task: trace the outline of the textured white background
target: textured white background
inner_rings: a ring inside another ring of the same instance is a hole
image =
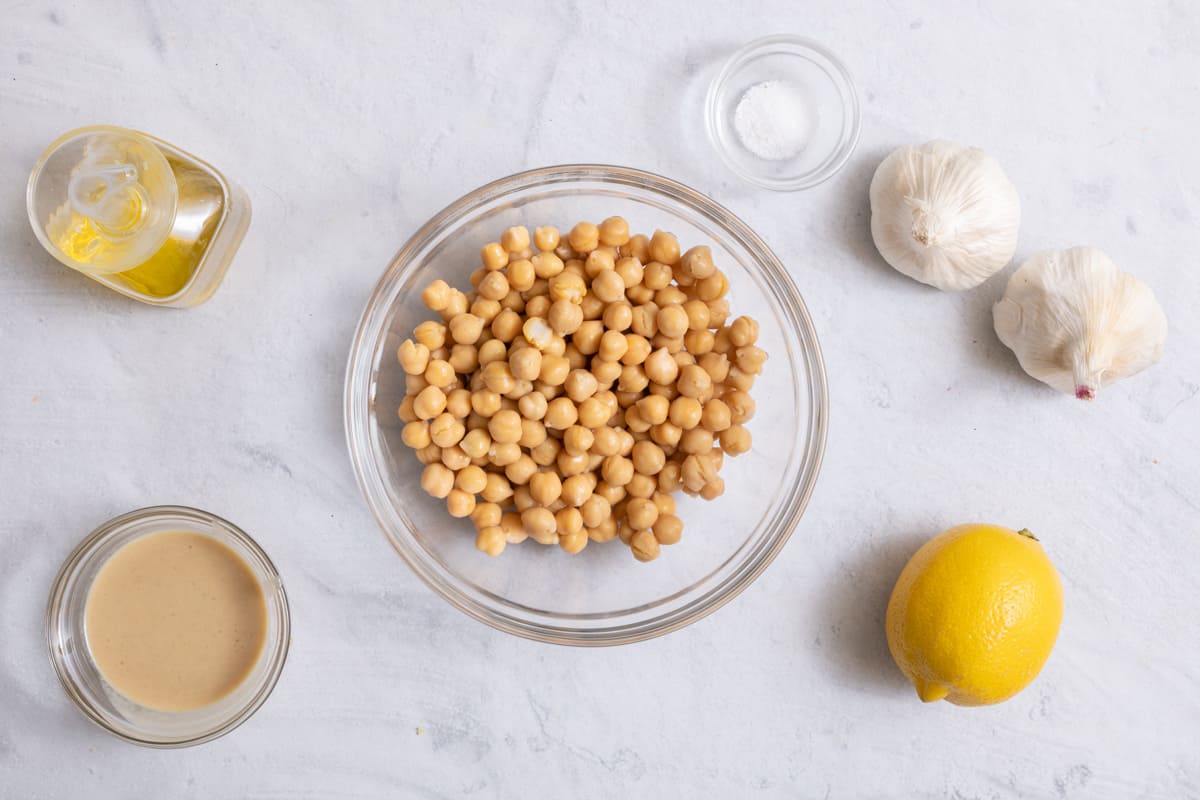
[[[0,2],[0,780],[0,797],[613,797],[1200,798],[1200,534],[1200,232],[1200,89],[1200,12],[1185,0],[1106,4],[870,2],[673,3],[388,3]],[[371,521],[347,467],[340,412],[343,365],[357,316],[390,255],[435,210],[481,183],[526,167],[581,160],[642,166],[699,187],[746,219],[789,265],[815,317],[829,370],[832,408],[828,456],[813,502],[790,545],[751,590],[711,618],[659,641],[603,651],[551,648],[495,633],[450,608],[411,576]],[[59,688],[44,655],[41,611],[58,564],[93,525],[136,506],[190,503],[229,517],[255,535],[280,566],[292,599],[296,633],[288,665],[270,702],[234,735],[196,749],[161,753],[126,745],[84,722]],[[1156,289],[1173,327],[1162,363],[1085,405],[1027,379],[991,331],[990,311],[1011,269],[966,295],[938,294],[889,270],[868,239],[867,186],[874,166],[891,147],[937,136],[956,138],[994,153],[1019,189],[1025,209],[1018,260],[1043,247],[1097,244]],[[182,313],[139,306],[61,267],[39,248],[24,217],[24,178],[42,148],[63,130],[104,121],[145,129],[215,162],[249,190],[255,221],[223,287],[209,304]],[[919,541],[954,523],[978,519],[1034,528],[1064,576],[1067,610],[1060,641],[1041,677],[1012,702],[984,710],[920,704],[888,659],[881,616],[892,581]],[[842,174],[805,194],[773,194],[739,183],[707,150],[699,107],[718,61],[749,39],[776,31],[808,34],[841,54],[858,81],[864,116],[862,143]]]

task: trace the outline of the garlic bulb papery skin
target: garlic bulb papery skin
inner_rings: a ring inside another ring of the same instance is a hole
[[[871,230],[874,243],[885,260],[901,273],[942,290],[959,291],[975,287],[1008,264],[1016,250],[1020,217],[1020,202],[1017,192],[997,162],[979,149],[937,139],[919,146],[903,146],[887,156],[876,170],[870,186]]]
[[[1058,390],[1086,400],[1093,400],[1100,387],[1141,371],[1160,359],[1167,335],[1167,320],[1151,289],[1132,275],[1120,271],[1106,254],[1094,247],[1076,247],[1061,251],[1047,250],[1031,257],[1011,276],[1005,295],[993,308],[994,326],[1001,341],[1015,353],[1024,371]]]

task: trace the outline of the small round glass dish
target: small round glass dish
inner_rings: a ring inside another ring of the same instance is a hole
[[[133,511],[106,522],[84,539],[66,560],[53,585],[46,613],[46,634],[50,660],[68,696],[88,719],[116,736],[136,744],[159,748],[175,748],[200,744],[229,733],[250,717],[268,698],[282,670],[290,642],[290,619],[287,599],[279,575],[265,552],[245,533],[224,519],[197,509],[180,506],[158,506]],[[266,607],[266,632],[262,651],[246,678],[231,693],[214,703],[189,711],[167,712],[140,706],[110,687],[92,658],[87,639],[85,612],[89,591],[101,568],[120,548],[143,536],[165,532],[190,532],[212,537],[238,555],[259,581]]]
[[[481,187],[448,206],[418,230],[393,259],[369,300],[353,341],[346,379],[345,424],[352,465],[372,513],[397,551],[422,580],[457,608],[500,630],[545,642],[576,645],[615,645],[647,639],[684,627],[722,606],[750,584],[781,550],[800,519],[815,484],[825,442],[827,391],[820,351],[809,314],[788,272],[764,242],[739,219],[699,192],[671,180],[635,169],[598,165],[568,165],[526,171]],[[758,411],[747,424],[756,441],[751,451],[725,463],[726,494],[711,503],[677,494],[684,538],[649,564],[638,563],[622,543],[592,544],[576,556],[526,540],[493,559],[477,550],[471,521],[450,518],[444,501],[431,498],[420,488],[421,464],[401,440],[402,422],[396,414],[406,391],[396,349],[417,324],[433,316],[421,303],[420,290],[439,277],[454,286],[467,286],[482,247],[512,225],[570,227],[580,220],[596,220],[622,215],[636,232],[671,231],[684,247],[709,244],[714,260],[729,276],[732,313],[755,316],[760,325],[759,344],[770,356],[752,391]]]
[[[776,35],[753,41],[732,55],[711,83],[707,96],[705,113],[706,129],[712,146],[730,169],[756,185],[781,192],[810,188],[828,179],[844,165],[857,144],[860,130],[860,115],[857,94],[848,70],[832,53],[816,43],[798,36]],[[789,136],[787,141],[771,139],[781,129]],[[788,115],[776,123],[763,115]]]

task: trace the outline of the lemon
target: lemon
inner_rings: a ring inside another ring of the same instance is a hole
[[[925,702],[945,699],[954,704],[971,706],[994,704],[1010,698],[1030,683],[1041,670],[1055,643],[1064,610],[1060,577],[1037,539],[1031,533],[987,524],[966,524],[949,529],[924,544],[903,568],[890,599],[886,616],[887,639],[894,660]]]

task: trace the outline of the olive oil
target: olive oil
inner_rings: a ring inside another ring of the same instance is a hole
[[[249,223],[249,203],[243,191],[206,163],[154,137],[123,129],[100,126],[71,132],[52,145],[31,174],[28,201],[31,221],[44,246],[61,262],[128,296],[155,305],[186,306],[205,301],[218,286]]]

